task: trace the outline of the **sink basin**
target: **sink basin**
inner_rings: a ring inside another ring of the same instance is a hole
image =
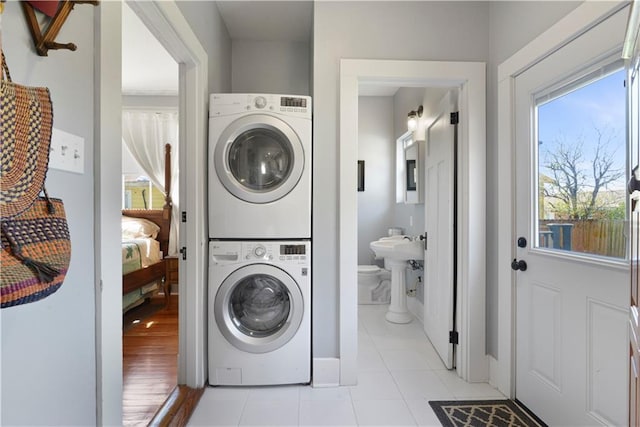
[[[418,260],[424,260],[424,249],[422,241],[412,241],[405,239],[381,239],[370,243],[370,248],[373,250],[377,257],[399,261]]]

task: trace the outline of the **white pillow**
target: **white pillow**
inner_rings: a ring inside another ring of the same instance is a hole
[[[158,225],[146,219],[123,216],[122,219],[122,237],[134,239],[137,238],[149,238],[156,239],[160,229]]]

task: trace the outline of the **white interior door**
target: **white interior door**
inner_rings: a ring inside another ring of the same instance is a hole
[[[454,188],[456,125],[451,125],[450,114],[456,111],[453,93],[449,91],[438,104],[438,116],[427,131],[425,170],[426,191],[425,196],[425,224],[427,240],[425,258],[424,330],[431,342],[448,369],[453,369],[454,344],[450,343],[449,332],[454,330],[454,243],[455,239],[454,224],[455,213],[454,208],[455,192]]]
[[[626,311],[629,284],[626,210],[624,187],[627,160],[624,89],[621,79],[614,89],[603,89],[623,66],[618,60],[628,12],[626,8],[589,30],[518,76],[515,85],[516,161],[516,229],[518,240],[513,269],[519,269],[516,274],[516,397],[549,425],[625,425],[627,421],[627,370],[628,350]],[[615,120],[611,118],[617,114],[622,131],[616,135]],[[597,186],[600,190],[597,197],[592,197]],[[622,97],[614,96],[620,90]]]

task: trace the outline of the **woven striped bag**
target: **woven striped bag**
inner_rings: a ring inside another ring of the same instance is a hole
[[[5,218],[17,215],[29,208],[38,196],[43,187],[48,167],[53,115],[50,93],[46,87],[29,87],[12,82],[4,54],[2,52],[2,77],[0,84],[0,217]]]
[[[2,219],[1,224],[0,281],[1,308],[4,308],[37,301],[57,291],[62,284],[67,272],[71,255],[70,237],[63,204],[61,200],[47,197],[45,192],[45,197],[39,197],[31,207],[21,214],[11,219]]]
[[[63,204],[60,199],[50,199],[43,187],[48,167],[53,115],[49,89],[41,87],[29,87],[13,83],[4,56],[2,52],[2,78],[0,84],[0,288],[1,308],[37,301],[59,290],[66,275],[70,261],[71,249],[70,237]],[[42,190],[45,197],[38,197]]]

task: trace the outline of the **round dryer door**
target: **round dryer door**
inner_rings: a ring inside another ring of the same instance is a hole
[[[287,343],[296,333],[302,320],[304,307],[303,297],[297,283],[284,271],[274,266],[262,264],[252,264],[235,271],[224,280],[216,294],[214,311],[217,325],[224,337],[235,347],[243,351],[254,353],[263,353],[275,350]]]
[[[231,123],[221,135],[217,142],[214,155],[216,172],[221,182],[228,191],[238,198],[251,203],[268,203],[282,198],[296,186],[302,174],[304,166],[303,146],[296,132],[285,122],[275,117],[259,114],[255,114],[243,117]]]

